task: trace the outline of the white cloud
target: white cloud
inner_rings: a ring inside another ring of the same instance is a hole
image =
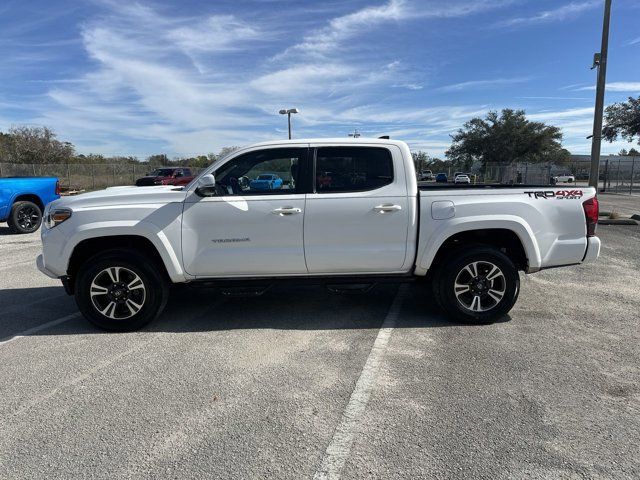
[[[442,92],[455,92],[459,91],[483,89],[507,85],[523,83],[529,81],[532,77],[518,77],[516,78],[502,78],[478,80],[469,81],[443,86],[435,89]]]
[[[189,154],[217,149],[246,136],[246,129],[254,128],[263,112],[252,106],[248,85],[232,78],[235,72],[227,70],[211,75],[204,73],[193,60],[199,53],[206,53],[213,59],[231,49],[240,41],[252,41],[260,30],[230,16],[210,16],[200,21],[189,18],[162,16],[144,5],[130,4],[116,9],[108,15],[93,19],[82,27],[82,40],[86,52],[96,63],[96,68],[79,78],[71,79],[73,87],[56,84],[39,107],[37,122],[53,126],[62,137],[70,137],[80,148],[98,148],[97,152],[115,146],[120,142],[106,140],[113,137],[122,138],[121,145],[134,144],[142,140],[150,141],[172,153]],[[187,141],[195,137],[203,138],[202,142],[193,141],[190,149]],[[206,143],[210,145],[206,150],[195,149]],[[224,132],[225,137],[211,133],[215,131]]]
[[[526,116],[531,120],[539,120],[551,122],[569,118],[571,119],[583,117],[587,115],[593,115],[594,107],[587,107],[583,108],[573,108],[557,111],[543,111]]]
[[[538,24],[569,20],[579,14],[592,9],[603,6],[601,0],[590,0],[588,1],[572,2],[557,8],[540,12],[530,16],[517,17],[498,22],[495,26],[514,26]]]
[[[415,91],[424,89],[424,85],[416,83],[404,83],[402,84],[398,84],[392,85],[392,87],[397,88],[404,88],[409,90],[413,90]]]
[[[252,81],[251,85],[258,90],[270,94],[286,94],[292,96],[310,95],[328,91],[335,87],[337,82],[343,82],[347,80],[357,72],[355,68],[342,64],[334,63],[332,64],[308,64],[287,68],[261,76]]]
[[[640,92],[640,82],[613,82],[606,84],[606,90],[613,92]],[[593,85],[574,89],[577,91],[585,91],[594,90],[597,88]]]
[[[275,26],[226,15],[208,15],[198,18],[183,16],[135,3],[108,2],[109,12],[83,23],[81,41],[92,62],[88,73],[67,79],[70,83],[56,83],[33,107],[35,122],[52,126],[60,136],[75,143],[81,151],[109,154],[151,153],[151,149],[169,154],[190,155],[217,150],[222,147],[285,136],[283,117],[276,114],[278,109],[287,106],[298,106],[302,113],[294,117],[294,134],[299,137],[344,134],[356,128],[370,135],[389,134],[407,139],[412,147],[427,148],[432,153],[441,155],[450,143],[449,135],[472,117],[484,115],[492,105],[446,105],[426,107],[424,101],[416,104],[416,92],[429,82],[411,75],[413,67],[395,59],[372,56],[365,58],[349,54],[331,55],[332,49],[349,49],[358,35],[371,34],[390,22],[408,22],[417,17],[450,17],[468,15],[502,5],[509,1],[433,1],[419,5],[400,0],[391,1],[334,18],[301,40],[300,36],[278,37],[263,34],[276,30]],[[441,88],[455,91],[524,82],[525,78],[475,80]],[[247,62],[239,54],[229,55],[238,46],[245,52],[260,49],[265,52],[285,51],[287,56],[264,61],[254,53]],[[288,37],[298,42],[287,48],[283,43]]]
[[[404,0],[391,0],[387,3],[380,6],[367,7],[353,13],[332,19],[327,26],[312,33],[304,38],[302,42],[286,50],[285,54],[295,51],[310,54],[326,54],[331,52],[342,42],[358,34],[361,30],[371,28],[380,24],[400,20],[408,16],[408,3]]]
[[[406,0],[389,0],[386,4],[375,6],[370,6],[349,14],[332,19],[326,26],[310,33],[299,43],[288,48],[274,59],[279,59],[295,53],[300,54],[322,56],[335,52],[336,48],[347,40],[380,25],[398,22],[404,20],[413,20],[423,18],[448,18],[461,17],[496,8],[512,3],[515,0],[453,0],[446,2],[435,0],[411,3]]]
[[[541,121],[561,128],[565,140],[570,139],[575,142],[579,139],[585,139],[585,143],[589,143],[585,138],[592,133],[594,109],[593,107],[585,107],[581,108],[571,108],[560,110],[555,110],[541,111],[527,115],[528,120]]]
[[[187,51],[202,52],[210,52],[240,48],[239,42],[256,39],[262,34],[257,28],[237,19],[231,15],[215,15],[207,18],[203,21],[192,25],[180,27],[169,31],[167,37],[172,40],[180,47]]]
[[[624,44],[627,46],[636,45],[636,44],[640,44],[640,37],[633,39]]]

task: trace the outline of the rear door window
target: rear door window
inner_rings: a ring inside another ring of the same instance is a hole
[[[319,147],[317,151],[315,165],[315,189],[317,193],[340,192],[353,192],[373,190],[380,188],[393,182],[393,163],[391,154],[388,149],[379,147]]]

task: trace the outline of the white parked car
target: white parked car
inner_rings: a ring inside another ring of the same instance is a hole
[[[593,188],[570,189],[497,185],[471,185],[464,190],[438,183],[418,188],[411,152],[403,141],[358,138],[266,142],[243,148],[212,164],[187,186],[117,187],[56,200],[45,209],[42,233],[43,253],[37,257],[37,267],[49,277],[60,279],[85,317],[96,325],[109,330],[137,330],[160,314],[168,299],[169,284],[206,282],[229,288],[250,286],[255,289],[280,281],[322,283],[328,286],[384,282],[409,282],[428,273],[435,297],[449,317],[470,322],[487,322],[506,314],[516,302],[520,288],[518,271],[533,273],[542,269],[593,261],[599,256],[600,240],[595,235],[599,209]],[[238,180],[268,169],[282,178],[294,177],[293,188],[254,190]]]
[[[462,175],[457,175],[454,180],[454,183],[457,184],[469,184],[472,182],[471,181],[468,175],[464,174],[460,174]]]
[[[573,175],[568,174],[564,175],[559,175],[555,177],[554,178],[556,183],[575,183],[575,176]]]

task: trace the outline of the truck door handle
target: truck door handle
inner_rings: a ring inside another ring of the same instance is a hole
[[[297,214],[302,212],[303,211],[299,208],[289,207],[281,207],[283,208],[279,208],[272,210],[272,213],[281,216]]]
[[[375,206],[374,209],[380,213],[384,213],[388,212],[399,211],[403,209],[400,205],[388,204],[380,204],[382,205]]]

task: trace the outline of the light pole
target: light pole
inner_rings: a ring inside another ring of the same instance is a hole
[[[300,111],[296,108],[291,108],[289,109],[283,109],[279,110],[279,114],[283,114],[282,115],[286,114],[288,118],[288,138],[290,139],[292,138],[291,125],[291,114],[296,114]]]
[[[591,165],[589,181],[589,185],[595,187],[597,192],[599,180],[599,169],[601,145],[604,102],[608,48],[609,29],[611,8],[611,0],[605,0],[601,50],[599,54],[595,54],[593,68],[598,68],[598,74],[596,92],[596,99],[594,115],[591,156]]]

